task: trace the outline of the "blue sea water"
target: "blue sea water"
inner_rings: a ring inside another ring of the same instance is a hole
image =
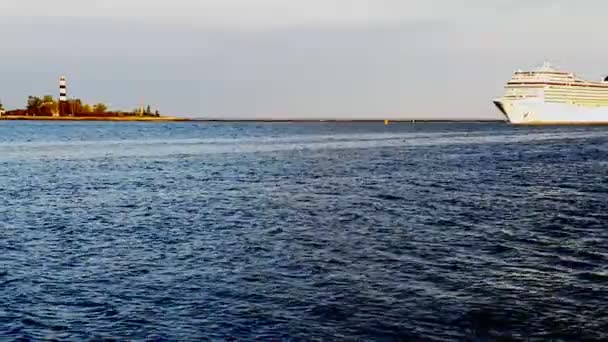
[[[490,341],[499,339],[608,340],[608,127],[514,127],[503,124],[448,124],[304,123],[91,123],[0,122],[0,340],[269,340]]]

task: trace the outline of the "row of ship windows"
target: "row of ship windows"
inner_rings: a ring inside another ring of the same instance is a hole
[[[539,93],[543,90],[545,94],[556,94],[577,95],[581,94],[582,95],[608,96],[608,88],[604,89],[598,88],[572,89],[573,88],[549,88],[545,89],[541,88],[509,88],[506,93],[522,94]]]
[[[580,99],[581,100],[602,101],[608,101],[608,96],[593,96],[567,95],[545,94],[544,98],[548,99],[549,98],[561,99],[570,100],[576,100]]]
[[[570,101],[545,101],[548,103],[560,103],[578,106],[589,107],[608,107],[608,102],[590,102]]]
[[[603,89],[601,88],[581,88],[577,89],[569,88],[547,88],[545,89],[541,89],[546,93],[572,94],[608,94],[608,88]]]
[[[574,99],[595,100],[608,100],[608,96],[588,96],[590,95],[584,96],[586,95],[577,96],[573,95],[567,96],[552,94],[547,94],[546,93],[545,98],[549,98],[568,99]]]
[[[600,106],[608,106],[608,100],[588,99],[575,99],[553,98],[545,98],[544,100],[549,103],[556,103],[575,104],[579,105]],[[534,98],[534,96],[508,96],[505,98],[518,99]]]
[[[511,86],[532,86],[534,85],[545,86],[545,84],[549,84],[555,86],[584,86],[592,83],[586,82],[577,82],[570,80],[550,80],[545,79],[541,80],[512,80],[507,83]]]
[[[577,99],[598,101],[596,100],[604,101],[608,101],[608,94],[600,95],[602,94],[569,94],[549,93],[545,93],[544,96],[546,99],[551,98],[568,100]],[[504,96],[511,97],[536,97],[542,95],[541,93],[536,92],[532,93],[508,93]]]
[[[571,100],[545,98],[545,101],[549,103],[558,103],[573,104],[578,105],[597,106],[608,106],[608,101],[593,101],[575,100],[569,99]]]
[[[546,96],[543,98],[547,99],[551,99],[569,101],[599,101],[604,102],[604,101],[608,102],[608,97],[599,98],[597,97],[570,97],[550,96]]]
[[[608,104],[608,94],[602,96],[597,94],[569,94],[549,93],[544,94],[544,99],[549,102],[574,103],[606,104]],[[540,96],[541,94],[537,92],[532,93],[507,93],[504,97],[511,98],[531,98]]]
[[[577,90],[569,89],[560,89],[550,88],[545,90],[545,93],[566,94],[597,94],[604,95],[608,94],[608,89],[575,89]]]
[[[510,81],[513,82],[548,82],[569,83],[585,83],[584,81],[578,80],[571,78],[563,77],[565,78],[549,78],[543,77],[541,78],[514,78]]]
[[[554,94],[547,94],[546,93],[545,98],[552,98],[571,99],[583,99],[608,100],[608,96],[591,96],[587,95],[587,96],[582,95],[582,96],[571,95],[567,96]]]

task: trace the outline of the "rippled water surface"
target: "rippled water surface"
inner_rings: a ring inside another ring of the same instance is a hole
[[[230,339],[245,340],[437,340],[554,339],[559,340],[608,339],[608,127],[517,128],[501,124],[344,124],[68,123],[0,122],[0,340],[27,339],[87,340],[91,339],[178,340]]]

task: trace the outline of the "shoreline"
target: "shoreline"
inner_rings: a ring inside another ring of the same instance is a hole
[[[191,118],[187,121],[194,122],[216,122],[220,123],[225,122],[241,122],[245,123],[249,122],[253,123],[257,122],[264,123],[378,123],[383,124],[385,119],[379,119],[375,120],[371,119],[351,120],[324,120],[304,119],[300,120],[294,119],[295,120],[280,119],[276,120],[268,119],[205,119]],[[506,123],[506,120],[423,120],[402,119],[398,120],[389,120],[389,125],[395,123],[408,123],[412,124],[419,123]]]
[[[203,123],[207,122],[212,123],[375,123],[384,124],[384,119],[372,120],[373,119],[350,120],[331,120],[309,119],[296,120],[282,119],[275,120],[271,119],[217,119],[195,118],[176,117],[166,116],[155,117],[145,116],[142,117],[138,116],[88,116],[84,117],[64,116],[59,117],[51,116],[37,116],[15,115],[1,115],[0,121],[4,120],[23,121],[88,121],[143,122],[182,122]],[[421,120],[403,119],[401,120],[389,120],[389,125],[401,123],[412,124],[421,123],[478,123],[482,124],[487,123],[507,123],[503,120],[440,120]]]
[[[151,117],[127,116],[121,117],[117,116],[113,117],[93,116],[87,117],[61,116],[63,117],[45,116],[26,116],[4,115],[0,116],[0,120],[30,121],[111,121],[140,122],[174,122],[191,121],[191,119],[174,117]]]

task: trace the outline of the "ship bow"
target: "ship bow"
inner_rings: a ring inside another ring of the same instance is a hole
[[[493,103],[498,109],[505,117],[507,121],[511,121],[510,120],[507,113],[505,109],[505,104],[503,100],[499,98],[498,99],[494,99]]]

